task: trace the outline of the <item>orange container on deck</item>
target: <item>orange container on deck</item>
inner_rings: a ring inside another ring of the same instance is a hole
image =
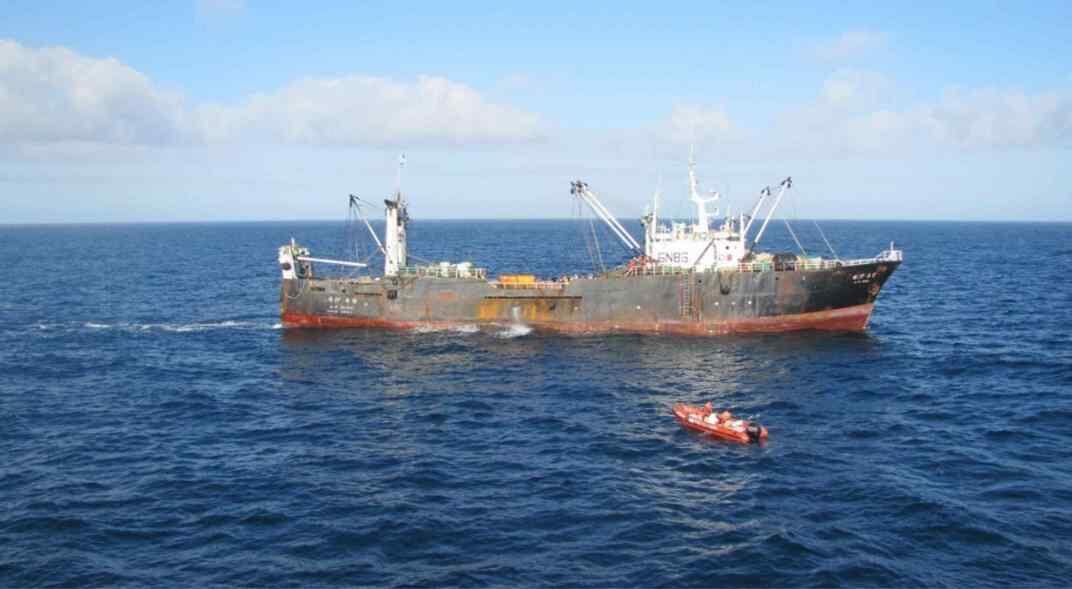
[[[536,279],[535,275],[527,274],[520,274],[516,275],[499,275],[499,283],[506,285],[530,285],[535,284]]]

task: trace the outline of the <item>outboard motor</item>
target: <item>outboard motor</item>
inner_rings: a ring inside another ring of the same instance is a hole
[[[747,426],[746,432],[751,443],[757,443],[760,441],[761,431],[761,426],[753,423]]]

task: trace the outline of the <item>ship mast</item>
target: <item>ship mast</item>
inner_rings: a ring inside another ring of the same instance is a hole
[[[408,220],[408,215],[405,200],[401,191],[401,174],[406,162],[405,154],[401,154],[396,179],[396,190],[394,200],[385,199],[386,219],[384,246],[385,261],[384,276],[397,276],[400,270],[407,266],[407,252],[406,227]]]
[[[695,170],[694,148],[690,145],[690,151],[688,167],[688,173],[690,200],[697,206],[697,221],[694,230],[697,233],[707,233],[709,230],[709,214],[706,207],[707,203],[717,201],[721,196],[715,191],[712,197],[706,199],[701,197],[699,193]],[[718,213],[717,208],[714,214]]]
[[[653,201],[650,213],[644,216],[641,220],[645,230],[644,255],[648,257],[652,256],[652,246],[658,227],[658,213],[662,184],[662,178],[660,174],[656,189],[653,195]]]

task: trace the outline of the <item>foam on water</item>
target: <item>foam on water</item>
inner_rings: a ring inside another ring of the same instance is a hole
[[[511,324],[504,329],[495,333],[496,337],[504,339],[511,339],[525,336],[532,333],[533,329],[529,326],[522,324]]]
[[[470,334],[474,334],[480,332],[480,328],[475,324],[460,324],[462,325],[443,326],[421,325],[414,327],[410,331],[417,334],[442,333],[446,332],[465,335]]]

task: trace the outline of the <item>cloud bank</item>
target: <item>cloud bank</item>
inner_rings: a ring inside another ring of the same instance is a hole
[[[530,141],[540,137],[540,120],[536,114],[492,102],[467,85],[441,77],[421,76],[411,82],[359,75],[298,80],[277,91],[253,95],[235,105],[193,104],[180,93],[158,87],[145,75],[117,60],[86,57],[65,48],[27,48],[13,41],[0,41],[0,136],[6,144],[77,142],[135,145],[260,141],[314,145],[416,145],[502,144]]]
[[[672,144],[693,136],[697,143],[717,144],[732,138],[752,144],[746,151],[756,154],[770,150],[782,153],[805,153],[811,155],[904,155],[920,150],[973,151],[1072,145],[1072,93],[1057,91],[1030,95],[1018,89],[998,88],[965,90],[947,89],[935,100],[895,108],[896,84],[881,74],[856,70],[840,70],[826,79],[810,102],[794,106],[774,116],[768,129],[745,129],[731,123],[731,114],[721,107],[692,106],[675,108],[666,119],[664,138]]]
[[[905,152],[921,147],[974,150],[1062,145],[1072,142],[1072,95],[1057,92],[1029,95],[1019,90],[994,88],[965,91],[949,88],[936,100],[901,108],[890,107],[884,97],[893,84],[878,74],[854,72],[832,76],[825,84],[823,94],[810,109],[802,111],[796,129],[819,135],[835,151],[857,153],[887,153]]]
[[[114,59],[96,59],[84,57],[64,48],[29,49],[11,41],[0,40],[0,135],[5,143],[34,143],[76,141],[129,144],[162,144],[185,140],[191,127],[190,113],[181,95],[158,88],[144,75]]]
[[[537,114],[490,100],[471,86],[439,76],[420,76],[410,81],[359,75],[300,79],[274,91],[253,94],[231,104],[196,103],[117,60],[86,57],[63,47],[31,48],[0,39],[0,147],[17,147],[22,154],[63,145],[147,146],[246,143],[382,147],[419,146],[507,145],[550,138],[548,128]],[[737,122],[723,104],[676,104],[658,128],[623,130],[621,144],[635,139],[650,149],[653,138],[672,145],[692,143],[713,145],[733,143],[736,151],[761,156],[772,151],[821,155],[871,154],[892,155],[909,153],[922,148],[970,150],[1069,145],[1072,141],[1072,93],[1064,91],[1030,94],[1014,88],[948,89],[935,99],[908,105],[895,103],[896,83],[876,72],[842,69],[825,79],[811,101],[786,108],[764,128],[750,128]],[[874,44],[876,35],[845,34],[828,49],[831,56]]]
[[[237,106],[207,106],[200,109],[198,118],[204,126],[202,136],[211,141],[225,141],[243,138],[301,144],[330,145],[496,144],[528,141],[539,137],[539,120],[536,115],[508,106],[491,103],[470,87],[441,77],[421,76],[411,83],[366,76],[348,76],[337,78],[310,78],[297,81],[274,93],[256,95]]]

